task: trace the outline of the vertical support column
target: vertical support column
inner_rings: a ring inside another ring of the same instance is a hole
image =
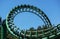
[[[3,28],[0,24],[1,28],[1,30],[0,35],[1,33],[0,39],[3,39]]]
[[[23,39],[21,36],[21,32],[20,31],[19,39]]]
[[[32,31],[30,31],[30,39],[32,39]]]
[[[26,31],[24,31],[24,39],[26,39]]]
[[[7,29],[6,24],[6,20],[3,20],[2,24],[3,28],[3,38],[6,39],[7,39]]]
[[[42,30],[43,38],[45,36],[44,33],[44,29]]]
[[[3,29],[2,22],[2,18],[0,16],[0,39],[3,39]]]
[[[38,39],[38,29],[36,32],[36,38]]]

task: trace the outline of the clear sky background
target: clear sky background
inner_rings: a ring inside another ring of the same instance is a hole
[[[45,13],[48,17],[49,18],[52,24],[55,24],[56,25],[60,23],[60,0],[0,0],[0,15],[2,17],[2,19],[6,19],[6,17],[9,14],[10,10],[12,10],[12,8],[14,8],[15,6],[21,5],[21,4],[27,4],[28,5],[29,4],[29,5],[32,5],[37,7],[40,8],[42,11],[44,11]],[[21,14],[19,14],[15,17],[14,23],[15,23],[15,25],[17,25],[18,27],[22,28],[21,26],[23,26],[23,28],[27,28],[27,29],[33,26],[35,29],[38,26],[43,24],[42,20],[39,17],[33,14],[30,13],[28,14],[28,12],[27,13],[26,12]],[[25,14],[26,13],[26,14]],[[24,27],[25,26],[25,27]]]

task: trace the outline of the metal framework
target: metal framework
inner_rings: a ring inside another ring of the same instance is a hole
[[[60,35],[60,24],[58,24],[58,25],[53,27],[50,21],[44,12],[42,11],[38,8],[33,6],[27,5],[20,5],[22,6],[18,6],[11,10],[10,12],[6,18],[6,20],[2,21],[4,22],[0,24],[1,29],[0,27],[1,34],[0,32],[1,36],[0,37],[2,39],[4,39],[4,38],[6,35],[6,30],[8,30],[11,34],[13,36],[19,37],[19,39],[54,39],[58,36]],[[40,30],[26,31],[28,30],[24,31],[23,29],[23,31],[18,28],[17,27],[14,23],[13,21],[16,15],[19,15],[17,14],[21,13],[24,12],[30,12],[36,15],[43,21],[45,26],[47,26],[47,28],[44,28],[44,27]],[[7,28],[6,29],[6,27],[7,27]],[[27,34],[28,33],[30,34]]]
[[[38,8],[33,6],[27,5],[20,5],[22,6],[18,6],[11,10],[6,19],[6,25],[9,32],[10,30],[10,33],[16,36],[20,36],[31,37],[32,36],[33,37],[37,37],[37,35],[32,35],[31,34],[33,32],[29,31],[30,32],[30,35],[26,35],[26,31],[23,32],[25,33],[22,33],[20,29],[15,27],[17,26],[15,25],[14,25],[13,21],[15,16],[20,13],[25,12],[30,12],[36,15],[41,19],[42,19],[43,23],[44,21],[45,27],[46,25],[49,29],[50,27],[51,29],[52,25],[50,21],[44,12],[42,11]],[[44,31],[42,30],[40,31],[44,33]],[[32,31],[35,32],[39,32],[37,31]],[[42,35],[43,38],[45,35]],[[41,34],[38,35],[39,37],[40,35]],[[46,30],[47,30],[47,29],[46,28]]]
[[[2,18],[0,16],[0,39],[3,39],[3,31],[2,22]]]

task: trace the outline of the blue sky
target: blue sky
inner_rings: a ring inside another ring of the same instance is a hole
[[[26,4],[29,5],[27,4],[35,6],[39,8],[43,11],[44,11],[46,15],[47,15],[51,22],[51,23],[56,25],[60,23],[60,0],[0,0],[0,17],[1,15],[2,19],[5,19],[8,14],[9,14],[10,10],[12,10],[13,7],[14,9],[14,7],[22,4]],[[42,24],[43,24],[42,20],[38,18],[39,17],[33,14],[30,14],[29,12],[25,14],[23,13],[24,14],[19,14],[16,16],[14,21],[15,25],[16,25],[21,28],[23,27],[20,26],[26,26],[24,27],[23,28],[27,28],[32,27],[32,26],[36,28],[38,26]],[[29,13],[29,14],[28,15],[28,13]]]

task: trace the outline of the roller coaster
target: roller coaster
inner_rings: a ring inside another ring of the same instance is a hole
[[[43,11],[36,7],[31,5],[20,5],[20,6],[18,6],[11,10],[10,13],[7,16],[5,20],[2,21],[0,17],[0,34],[1,36],[0,36],[0,39],[9,39],[10,38],[10,39],[57,39],[57,37],[59,37],[60,36],[60,24],[57,25],[57,26],[54,26],[51,23],[49,19],[47,16]],[[19,28],[17,28],[17,26],[14,24],[14,18],[16,17],[16,15],[18,15],[19,13],[22,13],[22,12],[29,12],[32,13],[36,15],[43,21],[44,24],[43,25],[45,25],[43,27],[40,27],[39,29],[31,29],[31,30],[21,30]],[[12,38],[11,37],[8,37],[8,35],[11,35],[12,36]],[[13,37],[16,37],[16,38],[13,38]],[[17,38],[18,37],[18,38]]]

